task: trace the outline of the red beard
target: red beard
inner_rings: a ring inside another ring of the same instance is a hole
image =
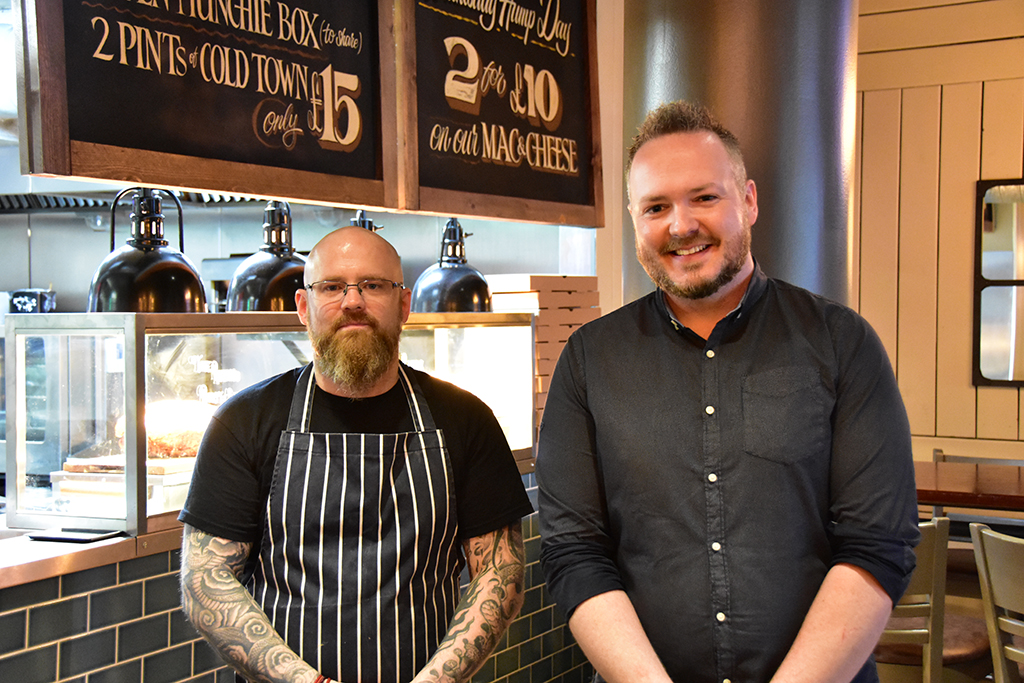
[[[317,366],[320,372],[337,384],[360,391],[367,389],[383,377],[397,356],[400,327],[395,330],[382,330],[378,320],[364,311],[355,311],[346,313],[333,322],[325,332],[315,333],[311,330],[309,334],[314,350]],[[346,330],[346,326],[355,323],[364,324],[368,326]]]

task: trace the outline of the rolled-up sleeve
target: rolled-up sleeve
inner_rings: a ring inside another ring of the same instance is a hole
[[[830,512],[833,522],[829,531],[834,564],[846,563],[858,566],[871,573],[895,604],[905,591],[915,564],[914,549],[920,538],[909,422],[891,365],[881,342],[870,326],[849,311],[840,311],[833,323],[839,366],[833,420]]]
[[[598,594],[623,588],[608,530],[608,517],[596,451],[595,423],[587,405],[586,379],[577,338],[570,338],[553,373],[539,434],[536,468],[540,530],[542,538],[540,561],[550,593],[568,618],[579,604]]]

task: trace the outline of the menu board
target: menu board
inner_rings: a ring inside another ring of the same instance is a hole
[[[539,201],[565,206],[594,207],[599,166],[596,173],[592,140],[597,128],[593,45],[593,4],[584,0],[416,0],[415,30],[418,179],[422,197],[430,196],[427,188]],[[457,213],[461,203],[453,200],[452,213]],[[450,201],[457,198],[441,194]]]
[[[43,53],[56,37],[63,43],[67,136],[75,152],[99,154],[104,150],[130,150],[157,154],[121,155],[108,168],[144,181],[155,180],[168,154],[187,172],[179,157],[236,164],[206,174],[201,189],[218,189],[217,175],[224,175],[231,188],[265,193],[291,181],[273,169],[322,175],[384,182],[378,5],[376,0],[340,2],[333,0],[64,0],[59,24],[42,0],[36,0],[37,11],[41,12],[38,52]],[[139,167],[130,173],[122,167],[135,158]],[[190,185],[190,178],[178,178],[178,185]],[[253,166],[271,171],[253,175]],[[380,186],[374,186],[375,199],[381,199]]]
[[[577,225],[602,224],[594,0],[20,0],[23,23],[19,36],[19,109],[23,172],[350,206]]]

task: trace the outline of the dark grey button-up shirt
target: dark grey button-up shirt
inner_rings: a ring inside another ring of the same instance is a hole
[[[570,338],[553,375],[540,432],[537,465],[543,567],[551,594],[568,615],[587,598],[619,588],[627,592],[655,649],[674,681],[768,681],[787,653],[827,571],[836,563],[851,563],[870,572],[895,602],[901,596],[914,565],[913,547],[919,538],[909,425],[888,358],[878,337],[856,312],[791,285],[766,278],[757,267],[741,305],[718,324],[706,342],[673,319],[659,290],[583,327]],[[878,680],[872,662],[868,662],[855,681]]]

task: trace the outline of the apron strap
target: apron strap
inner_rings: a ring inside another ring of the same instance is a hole
[[[312,400],[314,392],[315,383],[312,379],[313,375],[313,365],[311,361],[302,370],[296,383],[290,408],[286,431],[295,432],[306,432],[312,415]]]
[[[417,381],[406,373],[404,364],[399,363],[399,378],[404,387],[414,426],[414,431],[420,432],[425,431],[434,431],[436,427],[426,400]]]

